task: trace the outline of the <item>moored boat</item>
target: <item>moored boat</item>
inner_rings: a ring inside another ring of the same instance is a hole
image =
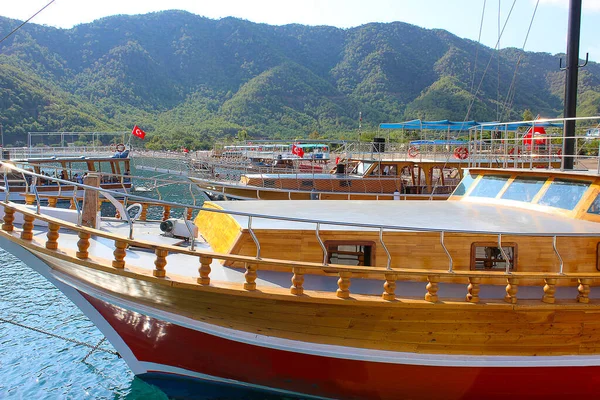
[[[132,188],[129,150],[124,150],[109,157],[94,156],[61,157],[51,156],[53,157],[17,159],[6,161],[15,165],[38,174],[39,178],[34,180],[27,176],[19,173],[8,174],[6,178],[10,187],[9,199],[13,201],[23,201],[28,197],[33,198],[36,192],[40,195],[46,197],[81,197],[84,192],[66,181],[83,183],[84,176],[89,173],[96,173],[101,176],[100,187],[110,190],[127,192]],[[63,182],[59,183],[50,177],[61,178]]]
[[[600,294],[594,287],[600,280],[598,249],[600,238],[600,173],[596,171],[562,171],[554,169],[493,169],[472,166],[447,202],[306,201],[206,203],[202,208],[189,206],[183,220],[147,221],[143,216],[136,222],[97,217],[98,193],[119,196],[96,186],[93,174],[88,179],[82,212],[5,203],[0,244],[50,280],[71,298],[108,338],[137,375],[175,396],[202,397],[208,387],[232,397],[279,395],[295,397],[362,399],[501,399],[511,392],[530,399],[594,395],[597,371],[600,367],[599,326]],[[185,205],[153,200],[154,206],[171,208]],[[145,199],[128,194],[119,194],[143,205]],[[27,174],[9,164],[2,168]],[[192,225],[189,214],[193,208],[197,213]]]

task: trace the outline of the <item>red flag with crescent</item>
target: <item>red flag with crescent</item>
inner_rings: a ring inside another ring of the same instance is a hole
[[[292,146],[292,154],[296,155],[301,158],[304,156],[304,150],[299,146],[298,146],[294,143]]]
[[[136,125],[135,125],[132,131],[132,135],[133,135],[141,139],[144,139],[146,134],[145,132]]]

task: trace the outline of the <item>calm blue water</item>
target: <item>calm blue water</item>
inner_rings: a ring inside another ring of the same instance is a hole
[[[0,399],[135,399],[162,400],[167,398],[160,390],[134,377],[123,360],[114,355],[102,352],[94,352],[85,362],[81,362],[91,349],[0,321]],[[11,320],[94,345],[104,337],[99,330],[54,286],[10,254],[0,248],[0,318]],[[161,197],[180,202],[189,201],[190,195],[186,185],[172,188],[161,188]],[[115,351],[111,345],[106,341],[101,346]]]

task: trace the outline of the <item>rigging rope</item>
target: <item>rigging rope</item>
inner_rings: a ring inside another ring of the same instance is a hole
[[[481,42],[481,38],[483,25],[485,13],[486,4],[487,0],[484,0],[480,25],[478,39],[478,44],[476,47],[475,62],[474,60],[473,74],[471,84],[470,93],[472,96],[473,92],[474,84],[476,76],[476,72],[478,57],[479,50]]]
[[[507,92],[506,99],[503,105],[503,111],[504,119],[508,119],[510,115],[510,111],[514,102],[514,98],[516,93],[515,87],[517,74],[519,67],[524,56],[524,50],[534,21],[539,3],[540,0],[537,0],[530,22],[521,50],[523,52],[520,54],[516,64],[511,83]]]
[[[3,38],[0,40],[0,44],[26,24],[32,19],[40,13],[46,8],[52,4],[55,0],[51,0],[50,2],[43,7],[33,15],[13,30]]]
[[[475,102],[478,93],[483,83],[485,77],[493,59],[494,53],[492,52],[489,59],[483,74],[476,91],[473,95],[473,97],[467,111],[464,121],[466,122],[468,119],[472,108]],[[509,12],[502,29],[495,47],[497,47],[512,13],[517,0],[514,0]]]
[[[35,332],[41,333],[51,337],[61,339],[68,342],[87,347],[92,349],[86,356],[83,360],[87,359],[92,352],[97,350],[118,356],[119,358],[121,357],[118,352],[105,348],[99,347],[107,338],[103,338],[97,345],[93,345],[81,341],[63,336],[37,328],[33,327],[20,323],[0,317],[0,322],[11,324],[22,328],[31,330]]]
[[[490,57],[487,64],[476,91],[473,95],[472,99],[470,103],[465,117],[463,122],[469,121],[469,115],[477,97],[477,95],[483,83],[485,77],[490,66],[494,56],[494,52],[491,52]],[[515,5],[517,0],[513,0],[511,7],[505,21],[501,31],[499,32],[498,39],[496,43],[495,48],[499,47],[500,40],[511,16]],[[442,174],[448,163],[452,154],[449,153],[441,169]],[[436,190],[438,186],[439,186],[437,181],[432,189],[429,200],[432,200]],[[483,15],[482,17],[482,23],[483,21]]]

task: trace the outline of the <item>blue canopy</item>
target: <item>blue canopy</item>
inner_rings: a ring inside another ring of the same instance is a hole
[[[423,121],[419,119],[398,123],[383,123],[379,125],[380,129],[399,129],[422,130],[427,130],[460,131],[467,130],[480,124],[475,121],[451,121],[447,120],[431,121]]]
[[[450,131],[466,131],[475,128],[491,131],[497,130],[502,131],[515,131],[521,127],[531,127],[535,123],[529,122],[518,122],[503,124],[496,122],[459,121],[440,120],[438,121],[423,121],[419,119],[398,123],[381,123],[379,129],[396,129],[419,130]],[[534,126],[551,127],[562,127],[563,124],[538,121]]]

